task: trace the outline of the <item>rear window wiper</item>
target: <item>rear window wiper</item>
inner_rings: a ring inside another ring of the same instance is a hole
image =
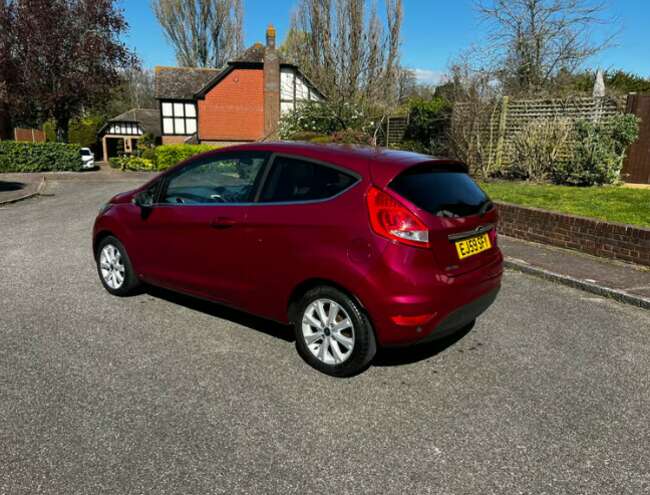
[[[486,199],[482,204],[480,208],[479,209],[478,214],[482,216],[483,215],[493,207],[494,205],[492,201],[488,199]]]

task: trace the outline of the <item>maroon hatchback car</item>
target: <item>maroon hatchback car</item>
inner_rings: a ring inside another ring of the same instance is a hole
[[[497,210],[484,192],[473,182],[462,163],[410,153],[378,149],[289,143],[262,143],[225,148],[197,156],[160,175],[137,190],[115,196],[102,209],[94,224],[93,247],[101,282],[110,293],[121,297],[131,293],[143,282],[213,301],[294,326],[298,352],[310,365],[327,374],[345,377],[359,372],[369,365],[379,346],[404,345],[438,338],[467,327],[495,301],[502,275],[502,258],[496,239]]]

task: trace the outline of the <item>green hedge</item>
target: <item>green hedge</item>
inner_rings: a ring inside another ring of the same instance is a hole
[[[118,168],[122,170],[145,171],[163,171],[193,156],[215,149],[215,146],[207,145],[196,145],[179,144],[175,145],[164,145],[153,148],[148,148],[141,150],[135,155],[126,155],[119,157],[111,158],[110,165],[114,168]]]
[[[58,143],[26,143],[10,141],[0,141],[0,172],[32,172],[55,171],[75,171],[81,168],[80,146]]]
[[[199,145],[179,144],[177,145],[163,145],[155,148],[155,166],[157,170],[165,170],[195,155],[215,149],[215,146],[207,145]]]

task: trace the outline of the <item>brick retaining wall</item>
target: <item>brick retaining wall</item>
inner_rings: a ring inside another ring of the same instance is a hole
[[[562,214],[505,203],[497,202],[499,213],[499,232],[512,237],[581,251],[590,254],[650,266],[650,229],[622,224],[604,222],[593,219]]]

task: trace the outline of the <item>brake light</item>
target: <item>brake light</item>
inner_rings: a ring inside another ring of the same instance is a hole
[[[417,216],[402,204],[388,194],[373,186],[367,193],[367,203],[370,219],[371,228],[377,234],[388,239],[414,246],[423,247],[429,247],[429,230]]]
[[[496,247],[497,245],[497,229],[495,226],[493,229],[488,232],[489,238],[493,247]]]

